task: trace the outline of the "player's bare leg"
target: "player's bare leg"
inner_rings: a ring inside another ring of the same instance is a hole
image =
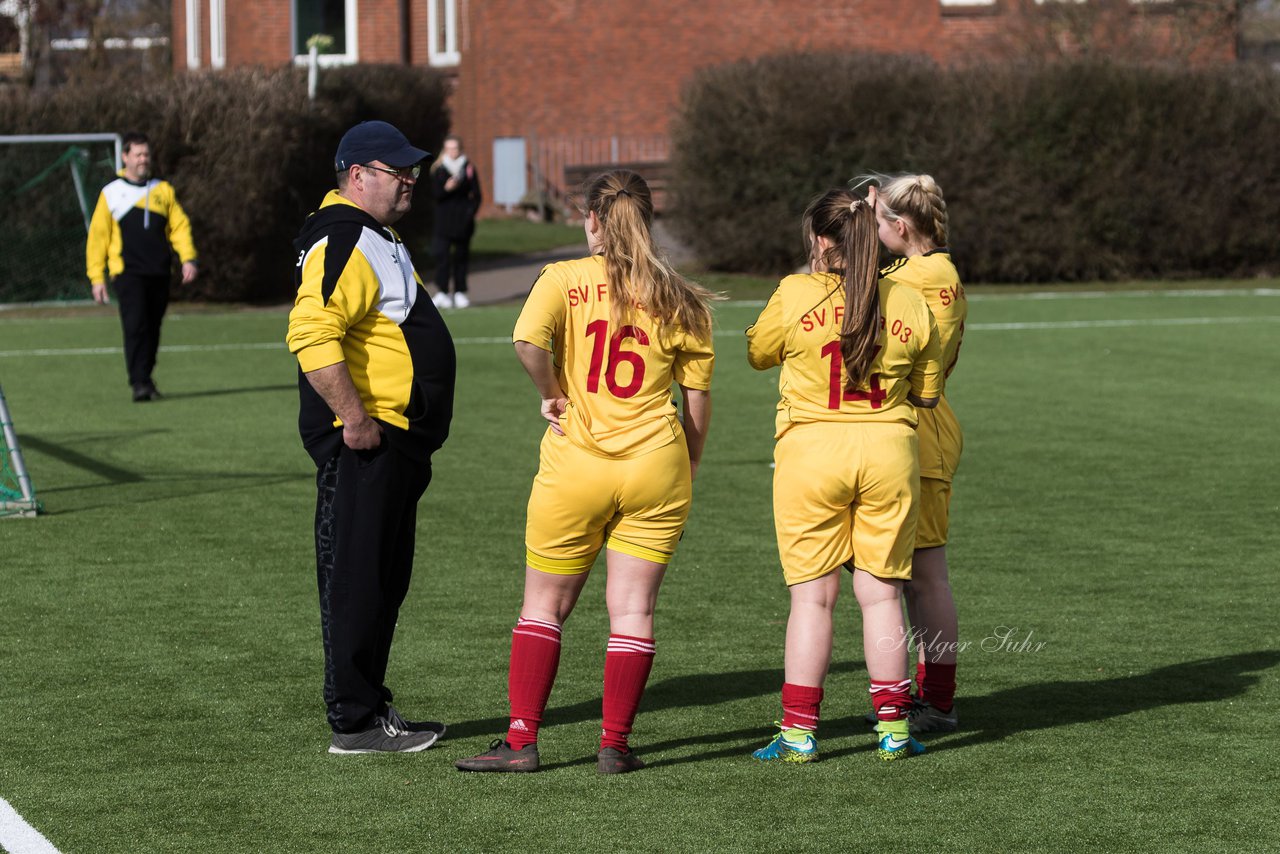
[[[815,733],[819,722],[824,683],[830,664],[833,640],[834,609],[840,593],[841,571],[836,569],[818,578],[789,586],[791,605],[787,628],[784,656],[784,683],[782,689],[783,718],[778,724],[780,730],[768,745],[753,752],[753,757],[761,761],[777,761],[799,763],[815,761],[818,755]]]
[[[624,773],[642,768],[644,763],[629,750],[628,739],[651,669],[656,649],[654,641],[654,610],[659,589],[665,575],[666,565],[610,549],[606,553],[608,572],[606,598],[611,632],[607,647],[604,680],[603,711],[603,731],[598,758],[598,770],[602,773]]]
[[[924,669],[924,676],[919,688],[922,705],[913,711],[911,726],[913,732],[952,731],[958,726],[953,706],[958,644],[958,621],[954,599],[949,581],[945,546],[915,550],[911,582],[904,587],[904,594],[913,633],[917,639],[918,658]]]
[[[833,614],[840,590],[840,570],[834,570],[819,578],[789,586],[791,608],[787,626],[784,660],[785,683],[819,688],[823,685],[829,668],[833,643]]]
[[[854,575],[854,591],[862,611],[864,650],[873,704],[879,722],[876,728],[879,735],[878,757],[884,760],[894,760],[922,752],[925,748],[909,736],[907,716],[911,706],[906,661],[903,650],[907,638],[900,599],[903,582],[898,580],[881,578],[862,570],[855,570]]]

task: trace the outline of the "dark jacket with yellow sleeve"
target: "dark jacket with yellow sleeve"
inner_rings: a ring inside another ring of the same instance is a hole
[[[408,251],[396,232],[332,190],[317,212],[310,215],[295,243],[297,296],[288,320],[287,345],[299,360],[300,415],[299,425],[304,445],[318,465],[338,453],[342,442],[341,423],[303,374],[344,361],[368,415],[381,423],[386,438],[402,453],[425,463],[446,439],[452,415],[456,365],[452,337],[413,267]]]
[[[169,276],[172,253],[176,251],[182,263],[193,262],[197,257],[189,219],[177,200],[174,188],[166,181],[153,178],[139,184],[128,180],[121,170],[120,177],[105,186],[99,196],[90,224],[86,248],[87,275],[91,284],[101,284],[124,273],[143,276]]]

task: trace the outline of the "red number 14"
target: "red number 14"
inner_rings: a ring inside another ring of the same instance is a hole
[[[843,360],[840,340],[835,340],[824,346],[821,351],[822,356],[830,360],[830,375],[828,409],[839,410],[843,401],[868,401],[872,409],[880,409],[888,393],[880,387],[880,373],[873,373],[868,377],[869,391],[845,391],[842,372]],[[881,349],[878,344],[873,353],[873,357]]]

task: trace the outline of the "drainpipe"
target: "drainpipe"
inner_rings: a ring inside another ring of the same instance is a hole
[[[397,0],[400,29],[400,45],[401,63],[407,66],[411,64],[410,14],[409,0]]]

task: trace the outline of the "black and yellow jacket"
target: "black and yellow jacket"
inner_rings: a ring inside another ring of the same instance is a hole
[[[289,318],[286,342],[299,361],[300,414],[299,425],[305,447],[319,465],[341,450],[341,422],[303,374],[344,361],[368,414],[383,424],[385,437],[406,455],[425,461],[446,440],[452,415],[456,360],[453,342],[442,318],[413,267],[407,250],[397,233],[334,191],[327,195],[319,210],[308,217],[295,244],[297,297]]]
[[[195,261],[197,256],[189,219],[177,201],[174,189],[167,181],[155,179],[136,184],[125,177],[122,169],[119,178],[105,186],[100,194],[91,220],[86,248],[87,275],[91,284],[100,284],[125,272],[138,275],[169,275],[172,255],[175,250],[183,263]]]

